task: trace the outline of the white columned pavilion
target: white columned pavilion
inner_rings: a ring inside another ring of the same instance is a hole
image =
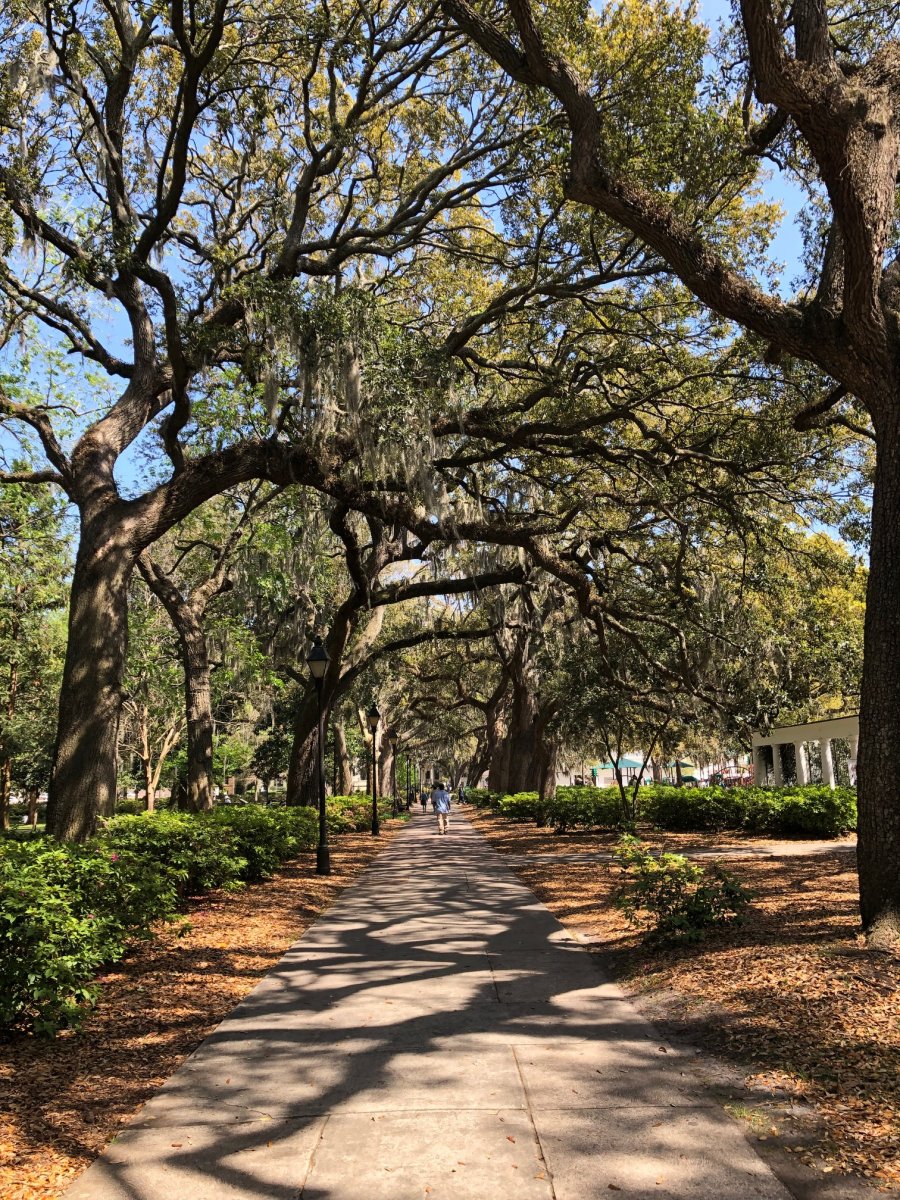
[[[783,784],[783,775],[780,745],[773,744],[772,748],[773,760],[773,785],[780,788]]]
[[[801,742],[794,742],[795,753],[796,773],[797,783],[802,786],[809,783],[809,761],[805,743]]]
[[[847,739],[850,746],[850,765],[851,777],[855,782],[857,749],[859,732],[859,717],[854,715],[771,729],[768,734],[754,733],[752,739],[755,784],[765,786],[768,781],[763,747],[771,747],[773,756],[773,783],[779,787],[783,781],[780,746],[788,744],[794,745],[797,783],[802,785],[809,783],[809,765],[806,747],[809,742],[819,743],[823,783],[834,789],[836,782],[832,743],[833,739]]]

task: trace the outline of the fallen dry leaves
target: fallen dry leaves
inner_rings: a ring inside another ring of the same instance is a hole
[[[509,864],[564,923],[591,937],[594,950],[627,990],[652,1003],[654,996],[665,998],[666,1023],[697,1046],[744,1068],[749,1086],[779,1090],[814,1107],[822,1121],[816,1144],[802,1148],[801,1157],[827,1171],[841,1171],[865,1177],[886,1191],[900,1190],[900,961],[867,951],[858,937],[855,855],[852,850],[822,856],[728,861],[727,867],[758,894],[747,923],[712,936],[703,943],[660,951],[646,949],[611,901],[618,874],[608,863],[527,861],[529,855],[607,850],[615,839],[608,835],[558,835],[479,812],[472,815],[475,826],[504,854],[524,855]],[[709,845],[754,844],[751,839],[659,834],[655,844],[672,850]]]
[[[192,927],[185,934],[173,926],[162,926],[153,940],[136,946],[128,957],[103,976],[102,999],[79,1033],[63,1035],[53,1040],[21,1037],[0,1043],[0,1196],[5,1200],[54,1200],[91,1162],[116,1132],[179,1066],[181,1062],[275,963],[284,952],[403,826],[401,822],[387,822],[378,841],[367,834],[343,835],[332,843],[332,876],[317,877],[312,855],[285,866],[272,880],[237,893],[214,893],[192,902],[186,914]]]

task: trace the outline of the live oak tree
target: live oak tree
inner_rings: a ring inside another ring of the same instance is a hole
[[[319,696],[304,664],[314,634],[322,636],[330,661],[322,685],[321,704],[325,721],[376,662],[411,646],[485,634],[484,630],[441,625],[440,620],[415,621],[411,627],[400,619],[391,620],[390,613],[429,597],[452,597],[494,587],[522,576],[518,561],[480,569],[449,553],[433,535],[417,538],[400,529],[387,529],[379,520],[359,518],[344,506],[333,507],[305,558],[294,556],[295,578],[276,585],[275,577],[286,574],[279,550],[283,537],[291,538],[289,518],[266,550],[279,556],[266,562],[257,548],[251,591],[261,578],[270,581],[258,597],[264,608],[254,621],[276,669],[298,685],[287,783],[288,803],[314,803]],[[284,517],[290,517],[291,495],[283,500]],[[280,606],[271,604],[277,594],[283,595]]]
[[[212,808],[214,793],[213,762],[214,748],[214,722],[212,672],[206,617],[212,603],[233,587],[234,558],[241,543],[251,537],[264,509],[277,492],[258,483],[226,497],[180,524],[167,539],[141,554],[137,563],[145,582],[166,611],[177,635],[184,683],[184,723],[186,735],[186,772],[184,780],[184,806],[192,812]]]
[[[437,7],[367,6],[246,8],[221,0],[189,11],[89,4],[76,15],[62,5],[0,9],[5,64],[0,128],[4,334],[8,340],[35,320],[84,368],[63,426],[54,407],[3,393],[0,413],[7,424],[32,429],[47,464],[18,482],[54,481],[78,509],[80,527],[49,821],[60,837],[84,838],[113,795],[116,730],[121,708],[128,581],[141,553],[207,499],[253,477],[311,488],[389,524],[415,519],[436,503],[428,463],[434,442],[460,429],[460,413],[473,411],[472,436],[496,436],[494,394],[479,409],[477,377],[488,365],[481,351],[467,355],[470,376],[460,388],[447,387],[446,365],[487,332],[502,346],[497,320],[534,300],[539,308],[593,287],[647,275],[642,254],[619,237],[598,269],[562,222],[555,196],[517,197],[519,151],[534,135],[503,74],[489,77]],[[360,392],[360,346],[369,328],[364,310],[350,329],[343,317],[356,296],[376,296],[388,286],[418,344],[399,327],[383,370],[389,335],[361,366],[371,377],[365,397]],[[512,540],[502,515],[456,511],[453,535]],[[549,387],[544,379],[514,397],[508,415],[527,415]],[[138,464],[152,485],[143,492],[133,484]],[[518,353],[503,364],[515,377]]]
[[[877,450],[872,520],[859,757],[859,859],[861,915],[873,944],[886,944],[900,936],[900,626],[897,617],[900,571],[900,271],[895,219],[900,143],[900,44],[892,11],[805,0],[787,7],[764,0],[741,0],[739,32],[747,50],[745,68],[730,90],[701,89],[703,37],[690,15],[659,7],[623,5],[596,18],[586,8],[537,10],[530,0],[510,0],[488,14],[466,0],[443,0],[443,7],[511,78],[552,100],[568,131],[564,186],[567,197],[634,233],[709,308],[755,336],[769,362],[797,360],[814,365],[825,377],[819,398],[792,413],[799,428],[836,420],[856,424],[854,404],[868,414]],[[814,270],[803,291],[785,301],[720,232],[720,217],[756,185],[758,158],[763,155],[809,182],[815,206]],[[648,75],[662,32],[692,27],[701,36],[695,71],[670,111],[658,103],[669,85],[665,73]],[[680,172],[656,171],[653,149],[671,144],[705,121],[720,130],[719,153],[690,164],[690,135]],[[643,12],[648,34],[633,38],[632,63],[612,82],[607,51],[618,16]],[[629,110],[630,152],[625,154],[614,130],[621,106]],[[640,107],[642,73],[651,99]]]
[[[630,561],[625,526],[640,540],[692,488],[697,507],[732,509],[797,477],[789,440],[747,439],[754,390],[770,387],[770,374],[750,368],[746,346],[719,352],[720,328],[658,278],[662,259],[628,233],[565,209],[552,177],[530,185],[536,145],[529,109],[499,72],[489,73],[439,13],[351,6],[330,13],[239,11],[221,5],[191,15],[95,10],[74,31],[68,11],[42,10],[31,23],[10,9],[11,57],[2,184],[8,252],[2,280],[11,328],[33,315],[114,385],[99,421],[81,415],[67,440],[45,406],[4,399],[6,418],[35,430],[49,463],[37,476],[64,486],[79,507],[81,529],[50,826],[62,836],[85,836],[109,796],[123,657],[127,579],[144,549],[211,496],[256,476],[322,494],[349,529],[362,517],[373,546],[407,538],[424,549],[482,544],[517,547],[567,588],[601,641],[608,626],[629,630],[645,616],[598,592],[601,559]],[[157,485],[128,499],[116,486],[137,446],[148,454]],[[747,227],[760,236],[766,212],[722,207],[723,242],[737,251]],[[60,173],[78,181],[75,206],[59,204]],[[783,394],[805,394],[809,381],[789,379]],[[705,145],[702,120],[694,127],[693,159]],[[29,102],[49,88],[58,105]],[[662,170],[674,154],[671,145],[658,147]]]
[[[643,711],[648,745],[665,729],[669,737],[701,718],[714,734],[722,725],[746,739],[750,729],[772,719],[787,699],[788,672],[795,667],[794,697],[815,658],[816,631],[802,635],[809,657],[788,653],[808,624],[802,613],[854,566],[846,554],[814,552],[791,527],[810,518],[840,524],[845,504],[831,492],[839,466],[814,442],[780,429],[777,419],[760,412],[759,380],[742,376],[740,357],[733,357],[721,374],[735,376],[726,389],[702,358],[671,376],[641,347],[644,373],[622,371],[628,359],[624,329],[617,338],[619,372],[605,376],[605,395],[583,411],[605,415],[601,433],[536,423],[533,447],[525,427],[481,469],[482,497],[560,518],[553,537],[524,537],[522,545],[534,568],[518,602],[504,604],[489,670],[476,666],[474,688],[465,682],[471,671],[411,671],[426,686],[419,711],[428,711],[427,686],[433,683],[457,705],[483,713],[473,754],[476,778],[486,770],[495,790],[552,788],[554,753],[572,744],[575,731],[592,727],[597,739],[628,710],[630,731]],[[826,628],[817,636],[822,662],[839,665],[840,647]],[[778,581],[779,620],[759,618],[772,606],[766,594]],[[567,402],[586,404],[586,397],[573,388]],[[853,689],[853,653],[843,683]],[[594,676],[587,680],[574,669],[589,663]]]
[[[486,772],[491,790],[554,792],[557,766],[601,755],[613,761],[642,750],[648,777],[654,764],[719,746],[747,747],[751,730],[782,720],[822,715],[829,705],[858,689],[864,572],[842,547],[821,534],[807,535],[776,509],[764,526],[720,529],[694,542],[657,518],[652,536],[645,522],[620,531],[617,555],[597,555],[593,568],[602,581],[606,624],[602,638],[580,614],[573,590],[567,597],[556,576],[532,569],[523,583],[496,589],[475,601],[470,617],[495,623],[492,637],[479,642],[419,647],[393,657],[379,702],[413,745],[435,760],[468,767],[473,786]],[[624,818],[634,819],[634,792],[620,778]]]
[[[350,4],[330,7],[245,6],[216,0],[187,11],[130,5],[4,5],[0,13],[3,90],[0,99],[0,227],[5,336],[33,318],[85,364],[81,389],[90,399],[63,432],[52,409],[0,393],[2,417],[35,431],[47,465],[11,481],[52,481],[63,489],[79,513],[80,537],[72,584],[70,627],[48,822],[58,837],[84,838],[112,799],[126,641],[127,588],[136,560],[147,547],[202,502],[244,480],[261,476],[343,492],[351,488],[341,469],[357,455],[353,442],[287,438],[278,363],[282,346],[291,346],[291,407],[310,420],[321,415],[321,391],[310,363],[294,354],[308,305],[303,281],[331,280],[404,257],[427,231],[434,254],[445,253],[482,192],[501,185],[522,124],[507,87],[479,77],[461,40],[433,6],[423,10]],[[252,383],[253,407],[232,415],[215,450],[192,451],[192,438],[219,392],[233,388],[235,363]],[[155,486],[130,497],[120,491],[117,464],[162,416],[157,430],[166,466],[157,466]]]

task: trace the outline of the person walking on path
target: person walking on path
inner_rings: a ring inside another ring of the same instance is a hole
[[[422,813],[425,814],[427,810],[428,792],[423,788],[420,793],[420,801],[421,805]]]
[[[449,816],[451,808],[451,798],[449,793],[444,787],[443,783],[437,783],[432,793],[431,799],[434,810],[437,815],[438,829],[438,834],[447,834],[449,827]]]

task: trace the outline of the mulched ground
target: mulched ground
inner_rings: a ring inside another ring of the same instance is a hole
[[[332,876],[318,877],[311,855],[284,867],[273,880],[235,893],[214,893],[192,902],[186,913],[190,927],[162,926],[153,940],[136,946],[128,957],[102,978],[103,990],[100,1002],[79,1033],[67,1033],[52,1040],[23,1037],[0,1043],[0,1196],[5,1200],[53,1200],[89,1165],[115,1133],[162,1084],[199,1043],[278,960],[284,952],[402,827],[402,822],[386,822],[379,840],[368,834],[344,835],[332,842]]]
[[[701,943],[664,950],[648,950],[611,902],[620,874],[611,864],[510,861],[510,865],[563,922],[591,938],[594,952],[651,1015],[661,1017],[668,1028],[701,1049],[736,1066],[751,1091],[790,1097],[816,1114],[814,1136],[788,1148],[817,1170],[862,1176],[884,1191],[900,1191],[900,960],[867,951],[858,935],[855,853],[851,850],[817,857],[728,861],[725,866],[758,894],[746,923],[716,934]],[[615,839],[605,835],[559,835],[478,812],[471,814],[475,825],[501,853],[519,855],[608,850]],[[669,849],[758,843],[759,839],[666,835],[647,838],[655,847]],[[762,1140],[781,1131],[753,1110],[742,1111]]]

